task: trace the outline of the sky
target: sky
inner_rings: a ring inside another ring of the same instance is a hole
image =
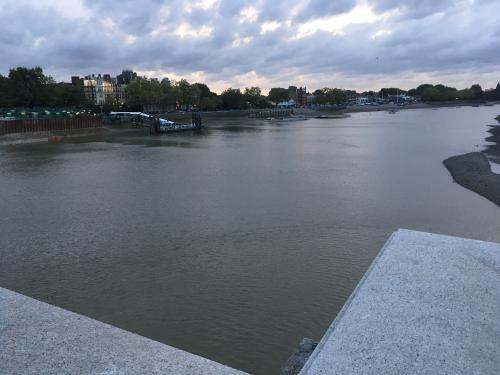
[[[69,81],[71,76],[98,73],[118,74],[123,69],[132,69],[146,76],[207,83],[212,90],[218,92],[230,87],[239,88],[259,85],[265,92],[272,87],[305,86],[311,91],[324,87],[350,88],[360,91],[385,87],[413,88],[422,83],[442,83],[463,89],[477,82],[485,88],[495,87],[500,78],[500,0],[186,0],[0,0],[0,73],[6,75],[10,68],[18,66],[40,66],[57,80]]]

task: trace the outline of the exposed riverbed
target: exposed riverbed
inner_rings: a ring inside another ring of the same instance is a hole
[[[349,119],[313,120],[282,124],[248,119],[207,119],[203,131],[154,137],[133,133],[111,135],[93,134],[82,141],[51,144],[45,142],[0,142],[0,285],[235,367],[259,374],[275,374],[303,337],[320,338],[392,231],[400,227],[500,242],[500,207],[455,183],[441,161],[451,156],[485,149],[488,125],[495,125],[500,106],[404,110],[392,115],[385,112],[355,113]]]
[[[500,127],[497,125],[490,125],[488,131],[489,135],[486,140],[493,143],[487,146],[486,150],[482,152],[473,152],[455,156],[446,159],[443,163],[448,169],[456,182],[490,200],[500,207],[500,176],[499,172],[500,140]],[[496,116],[496,120],[500,123],[500,116]]]

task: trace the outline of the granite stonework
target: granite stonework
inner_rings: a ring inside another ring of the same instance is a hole
[[[405,230],[399,230],[392,235],[314,351],[300,373],[302,375],[329,374],[405,374],[500,375],[500,244]]]
[[[195,374],[234,375],[244,373],[201,357],[140,336],[66,310],[30,298],[5,289],[0,288],[0,374],[86,374],[111,375],[134,374],[162,374],[191,375]]]

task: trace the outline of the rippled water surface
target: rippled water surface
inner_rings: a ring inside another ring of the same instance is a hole
[[[302,337],[320,338],[390,234],[401,227],[500,242],[500,207],[454,183],[441,161],[449,156],[484,149],[487,126],[500,111],[500,106],[411,110],[390,114],[385,112],[353,114],[351,118],[276,124],[258,120],[238,119],[209,120],[201,133],[174,134],[158,138],[138,135],[95,137],[79,142],[57,144],[0,142],[0,285],[229,365],[258,374],[275,374]]]

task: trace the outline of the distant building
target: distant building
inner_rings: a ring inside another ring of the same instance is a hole
[[[306,87],[301,87],[297,88],[297,86],[289,86],[287,90],[287,91],[289,95],[289,99],[294,101],[296,107],[304,107],[308,106],[308,95]],[[287,106],[289,105],[289,100],[288,102],[284,102],[278,103],[278,105]]]
[[[295,86],[289,86],[287,90],[289,94],[290,99],[297,101],[297,87]]]
[[[72,76],[71,79],[71,84],[74,86],[83,86],[83,78],[81,78],[78,76]]]
[[[117,103],[121,105],[125,104],[127,99],[127,93],[126,88],[127,90],[127,85],[123,84],[114,84],[113,87],[113,91],[114,97]]]
[[[100,74],[96,76],[93,74],[84,78],[84,92],[87,100],[95,104],[96,105],[101,106],[105,104],[107,99],[114,96],[112,83],[108,81]]]
[[[357,97],[356,100],[356,104],[359,105],[364,105],[368,103],[369,103],[369,98],[367,97]]]
[[[410,103],[415,101],[415,98],[411,96],[409,96],[405,94],[400,94],[396,95],[388,95],[388,99],[386,99],[390,102],[397,103]]]
[[[296,106],[296,101],[293,99],[289,99],[291,100],[279,102],[277,105],[278,108],[285,109],[295,108]]]
[[[84,93],[87,100],[97,106],[101,106],[111,101],[118,104],[122,105],[126,103],[127,95],[126,86],[132,80],[137,77],[137,74],[131,71],[125,70],[120,75],[115,78],[108,74],[94,74],[83,77],[73,76],[71,78],[72,85],[82,87]]]
[[[117,76],[117,84],[122,85],[127,85],[133,80],[137,78],[137,74],[134,72],[130,70],[123,70],[122,73]]]
[[[308,97],[306,87],[301,87],[296,90],[296,96],[297,106],[302,107],[306,107],[308,104],[307,95]]]

